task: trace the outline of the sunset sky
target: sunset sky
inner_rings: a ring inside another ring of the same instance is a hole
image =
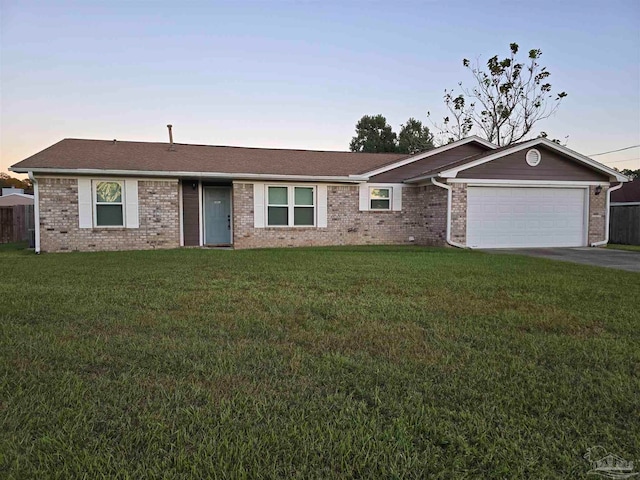
[[[411,116],[426,122],[427,110],[437,117],[444,116],[443,90],[471,80],[461,61],[465,58],[485,60],[494,55],[507,56],[509,43],[517,42],[523,51],[540,47],[555,90],[569,93],[555,116],[536,127],[556,138],[568,138],[567,147],[588,155],[640,145],[640,0],[588,1],[444,1],[402,2],[260,1],[55,1],[1,0],[0,39],[0,171],[66,137],[150,141],[167,141],[166,124],[173,123],[176,142],[265,147],[347,150],[356,122],[363,114],[384,114],[395,131]],[[616,168],[640,168],[640,147],[593,158]]]

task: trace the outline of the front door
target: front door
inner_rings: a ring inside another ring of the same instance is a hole
[[[204,243],[207,245],[231,245],[231,187],[204,187],[204,214],[205,234]]]

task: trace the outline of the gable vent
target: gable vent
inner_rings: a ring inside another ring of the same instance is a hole
[[[530,149],[526,154],[526,161],[528,165],[533,167],[537,166],[540,162],[541,158],[541,156],[540,152],[536,149]]]

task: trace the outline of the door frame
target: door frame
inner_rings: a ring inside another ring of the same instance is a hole
[[[233,185],[203,185],[201,182],[201,192],[202,232],[202,237],[201,246],[233,246],[234,233],[233,216]],[[229,193],[229,218],[230,228],[229,232],[230,236],[230,243],[220,244],[208,244],[206,241],[206,222],[207,214],[206,216],[205,189],[226,189]]]

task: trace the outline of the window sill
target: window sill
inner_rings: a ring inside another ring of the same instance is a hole
[[[281,231],[289,231],[312,230],[316,230],[320,227],[314,226],[292,226],[294,227],[288,226],[266,226],[262,229],[266,230]]]
[[[95,226],[90,230],[95,231],[124,231],[129,230],[129,229],[123,226]]]

